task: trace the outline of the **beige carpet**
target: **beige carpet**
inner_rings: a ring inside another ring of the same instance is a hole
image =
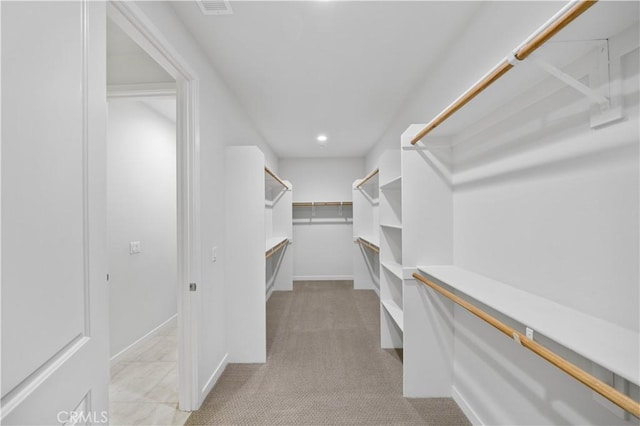
[[[331,281],[327,282],[296,282],[293,292],[274,292],[267,305],[267,339],[268,359],[266,364],[230,364],[200,410],[190,416],[186,425],[333,425],[340,424],[379,425],[402,424],[425,425],[469,425],[468,421],[453,400],[447,398],[429,399],[406,399],[402,397],[402,368],[401,351],[381,350],[379,343],[379,300],[373,291],[353,290],[352,281]]]

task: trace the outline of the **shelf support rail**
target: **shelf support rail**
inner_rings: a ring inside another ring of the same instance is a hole
[[[474,315],[488,323],[521,345],[530,350],[613,403],[636,417],[640,418],[640,403],[602,381],[561,357],[544,346],[531,339],[470,303],[427,278],[417,273],[412,273],[414,278],[465,309]]]
[[[493,68],[475,84],[461,95],[434,118],[410,141],[413,146],[434,129],[445,121],[510,70],[519,62],[523,61],[537,49],[584,12],[599,0],[575,0],[570,2],[544,24],[535,32],[515,49],[514,52]]]

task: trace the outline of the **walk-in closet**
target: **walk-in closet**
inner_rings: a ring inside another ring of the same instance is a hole
[[[486,1],[102,1],[30,2],[0,1],[2,305],[0,423],[8,425],[505,425],[640,426],[640,0]]]

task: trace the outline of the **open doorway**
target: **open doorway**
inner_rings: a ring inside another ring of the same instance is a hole
[[[184,324],[184,310],[181,306],[180,265],[182,246],[178,243],[186,238],[180,233],[179,200],[184,189],[178,186],[178,158],[179,150],[177,124],[176,79],[159,64],[111,18],[107,21],[107,84],[108,106],[107,139],[107,236],[109,269],[111,378],[110,385],[110,424],[183,424],[189,413],[178,409],[189,410],[181,383],[188,383],[189,372],[179,358],[189,353],[180,324]]]

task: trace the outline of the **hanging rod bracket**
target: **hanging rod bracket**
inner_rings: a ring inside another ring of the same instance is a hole
[[[519,59],[518,59],[515,51],[512,51],[505,59],[505,61],[509,63],[511,65],[515,67],[517,65],[523,61]]]

